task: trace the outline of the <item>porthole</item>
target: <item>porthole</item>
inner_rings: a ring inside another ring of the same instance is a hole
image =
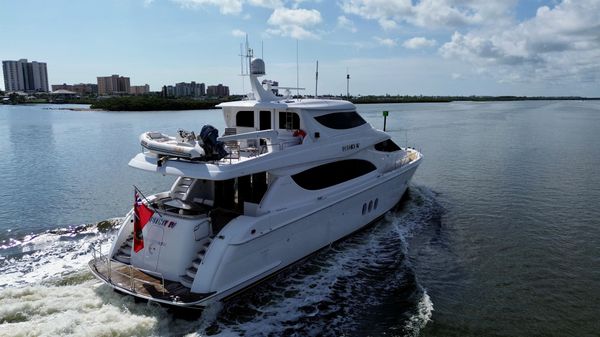
[[[377,209],[378,205],[378,198],[376,198],[374,204],[374,209]]]
[[[373,207],[373,201],[371,201],[373,200],[369,201],[368,207],[368,211],[371,212]]]
[[[365,215],[367,208],[366,202],[365,204],[363,204],[362,210],[362,214]]]

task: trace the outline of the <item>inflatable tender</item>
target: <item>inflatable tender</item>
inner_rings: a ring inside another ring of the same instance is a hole
[[[201,143],[196,138],[193,132],[190,133],[181,129],[179,132],[179,137],[173,137],[159,132],[151,131],[140,134],[140,145],[150,152],[162,156],[175,157],[189,159],[199,159],[206,155]]]
[[[219,160],[230,154],[225,149],[223,143],[217,140],[218,136],[218,130],[210,125],[204,125],[198,137],[193,131],[179,130],[176,138],[159,132],[151,131],[140,134],[140,142],[141,146],[159,157],[168,158],[181,158],[191,160],[201,160],[205,161],[212,160]]]

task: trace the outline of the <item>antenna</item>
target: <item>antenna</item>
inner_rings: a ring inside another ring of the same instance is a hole
[[[349,91],[349,86],[350,76],[348,68],[347,67],[347,72],[346,76],[347,82],[347,98],[351,97],[350,96]]]
[[[316,65],[315,82],[315,99],[317,98],[318,84],[318,60],[316,61]]]
[[[262,58],[264,62],[264,42],[265,41],[261,40],[261,60]]]
[[[240,59],[241,72],[240,74],[242,81],[242,92],[245,96],[245,90],[244,71],[244,64],[243,60],[244,56],[243,51],[243,43],[240,43],[240,55],[239,53]]]
[[[299,56],[298,58],[299,53],[298,51],[299,47],[298,38],[296,41],[296,54],[297,78],[296,84],[297,92],[297,96],[299,96]]]

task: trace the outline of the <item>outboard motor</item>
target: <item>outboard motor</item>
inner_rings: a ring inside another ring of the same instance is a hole
[[[207,158],[211,160],[219,160],[225,157],[229,154],[225,149],[223,142],[217,141],[218,135],[218,130],[210,125],[206,125],[202,127],[200,133],[200,137],[204,144],[203,147],[205,151]]]

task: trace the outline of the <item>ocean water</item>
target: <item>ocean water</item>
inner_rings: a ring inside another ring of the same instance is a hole
[[[402,203],[381,221],[230,302],[214,305],[201,312],[182,313],[120,295],[94,279],[86,269],[93,245],[108,249],[118,221],[131,206],[134,184],[149,194],[167,189],[174,179],[128,168],[128,160],[140,150],[138,136],[147,129],[173,133],[180,128],[198,131],[206,122],[223,130],[221,111],[104,112],[59,110],[54,105],[0,106],[0,302],[0,336],[107,336],[153,335],[158,336],[504,336],[599,336],[600,303],[600,140],[600,102],[552,101],[526,102],[360,105],[359,112],[377,128],[383,127],[382,110],[390,111],[387,128],[399,145],[419,148],[426,155]]]

